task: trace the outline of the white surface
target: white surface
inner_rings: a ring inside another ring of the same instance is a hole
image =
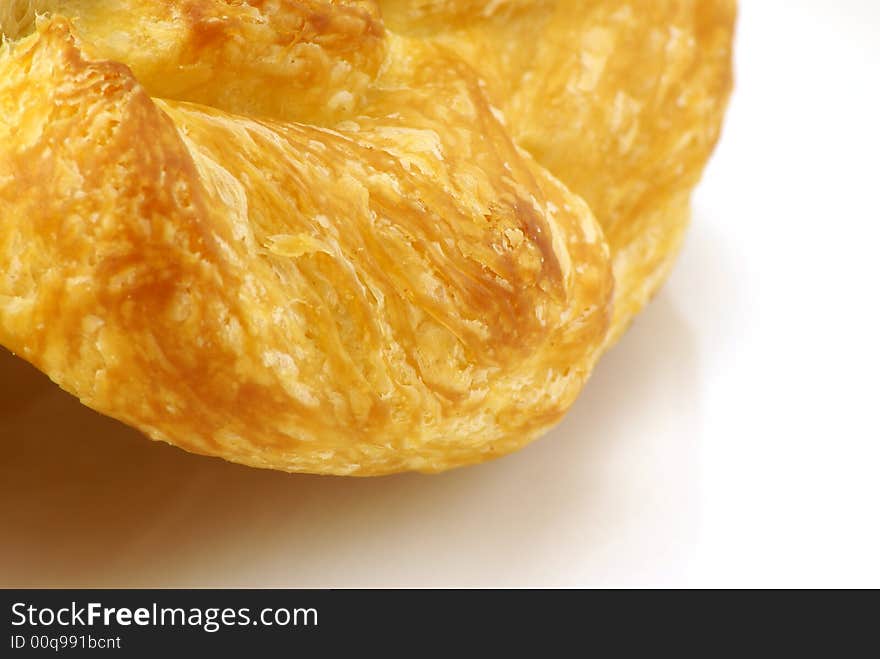
[[[738,45],[738,88],[721,148],[696,199],[694,228],[671,283],[614,352],[605,359],[576,408],[559,430],[523,452],[492,464],[436,477],[408,476],[366,481],[301,477],[249,470],[143,441],[137,434],[85,410],[9,357],[0,358],[4,394],[0,401],[0,436],[5,458],[0,467],[0,585],[513,586],[680,585],[711,586],[880,586],[880,399],[880,314],[880,207],[878,203],[880,4],[873,0],[743,0]]]

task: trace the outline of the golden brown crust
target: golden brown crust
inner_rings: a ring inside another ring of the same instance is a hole
[[[658,188],[610,224],[611,248],[583,198],[564,185],[579,185],[575,163],[584,162],[584,185],[603,177],[599,154],[584,153],[572,131],[614,132],[607,122],[595,130],[573,109],[550,109],[544,132],[532,130],[548,88],[503,85],[523,65],[499,47],[472,48],[507,31],[522,40],[522,17],[548,2],[500,2],[498,15],[447,2],[428,37],[386,2],[302,0],[276,2],[220,0],[140,1],[58,0],[34,33],[2,48],[0,69],[0,342],[27,359],[91,407],[191,451],[257,466],[320,473],[371,475],[407,470],[435,471],[488,459],[516,449],[553,426],[573,402],[608,339],[614,305],[612,266],[623,274],[619,298],[630,314],[679,235],[669,228],[686,213],[689,191],[708,152],[709,132],[679,184]],[[597,203],[606,211],[642,192],[630,179],[617,181]],[[556,162],[544,148],[555,133],[572,154]],[[653,123],[634,139],[651,147],[662,142]],[[573,22],[582,30],[597,17],[573,12]],[[636,166],[607,164],[621,179]],[[657,157],[660,164],[685,157],[675,150]],[[549,50],[533,66],[555,66]],[[380,7],[400,32],[384,27]],[[632,247],[654,240],[653,252]]]
[[[680,247],[690,214],[690,196],[717,141],[732,85],[731,59],[736,0],[498,0],[489,3],[475,0],[383,0],[382,6],[391,29],[432,37],[478,68],[506,116],[514,139],[559,179],[589,202],[612,249],[617,287],[614,326],[608,342],[613,343],[662,283]]]
[[[324,0],[226,2],[218,0],[186,0],[151,2],[125,0],[123,8],[117,0],[76,0],[65,2],[83,39],[99,57],[126,62],[150,95],[205,104],[242,114],[326,124],[353,113],[385,60],[385,30],[376,9],[367,3],[347,1],[329,4]],[[138,33],[143,43],[136,50],[118,34]]]

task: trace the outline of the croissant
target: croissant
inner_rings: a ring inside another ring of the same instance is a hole
[[[667,275],[687,225],[690,195],[718,138],[730,85],[734,0],[31,0],[0,3],[0,193],[0,344],[32,363],[86,405],[183,449],[258,467],[298,472],[367,476],[412,470],[434,472],[494,458],[518,449],[553,427],[573,404],[599,357],[614,343]]]

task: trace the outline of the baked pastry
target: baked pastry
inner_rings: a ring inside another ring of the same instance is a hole
[[[717,135],[730,84],[730,44],[735,3],[726,0],[629,2],[290,0],[51,0],[13,3],[0,18],[6,37],[0,59],[0,341],[91,407],[181,448],[255,466],[312,473],[374,475],[407,470],[438,471],[507,454],[547,431],[571,406],[600,355],[659,284],[680,241],[690,195]]]

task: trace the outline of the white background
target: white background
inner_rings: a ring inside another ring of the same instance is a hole
[[[411,475],[366,481],[292,476],[237,467],[144,441],[136,433],[84,409],[19,361],[0,356],[0,585],[319,586],[880,586],[880,312],[880,161],[880,4],[874,0],[743,0],[738,41],[738,86],[721,146],[696,197],[694,225],[679,266],[667,287],[600,367],[570,417],[553,434],[519,454],[491,464],[435,477]]]

